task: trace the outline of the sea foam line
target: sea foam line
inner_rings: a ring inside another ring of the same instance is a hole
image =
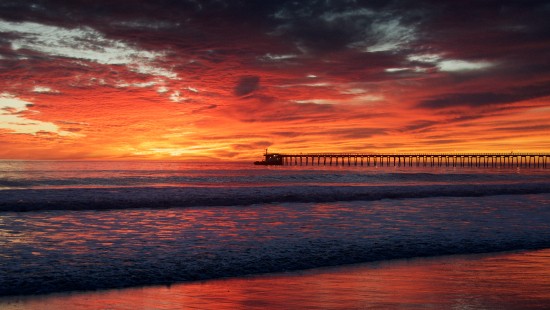
[[[74,210],[91,210],[145,208],[162,208],[208,206],[236,206],[271,203],[300,202],[314,203],[344,201],[368,201],[384,199],[418,198],[437,197],[472,197],[498,195],[514,195],[550,193],[550,183],[544,182],[532,183],[437,185],[383,186],[287,186],[229,187],[197,187],[163,188],[138,187],[112,188],[45,189],[5,190],[1,192],[0,211]]]

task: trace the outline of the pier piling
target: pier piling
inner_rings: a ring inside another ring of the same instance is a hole
[[[335,166],[364,166],[383,167],[408,167],[454,167],[517,168],[550,168],[550,153],[448,153],[444,154],[428,153],[404,153],[400,154],[378,153],[313,153],[309,154],[275,153],[266,153],[264,154],[265,160],[260,162],[255,162],[255,164],[262,165],[292,165],[333,166],[333,162]]]

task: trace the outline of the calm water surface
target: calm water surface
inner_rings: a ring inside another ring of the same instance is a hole
[[[424,167],[385,167],[327,166],[282,166],[276,167],[254,166],[249,163],[186,163],[182,162],[118,161],[0,161],[0,189],[61,188],[132,187],[231,186],[260,186],[311,185],[391,185],[416,184],[458,184],[539,181],[549,181],[550,169],[480,168]]]

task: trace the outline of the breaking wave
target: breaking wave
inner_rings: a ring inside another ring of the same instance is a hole
[[[66,211],[53,211],[18,213],[4,213],[0,226],[3,234],[0,270],[0,295],[38,294],[63,291],[103,289],[145,285],[159,285],[180,282],[313,268],[392,259],[428,256],[546,248],[550,247],[550,194],[476,197],[447,197],[316,204],[296,203],[242,207],[203,207],[184,209],[144,209],[70,212]]]
[[[3,198],[0,202],[0,211],[75,210],[93,210],[143,208],[164,208],[206,206],[238,206],[271,203],[300,202],[307,202],[314,203],[344,201],[369,201],[385,199],[421,198],[432,197],[473,197],[497,195],[516,195],[550,193],[550,182],[535,182],[533,183],[471,184],[459,184],[380,186],[347,186],[343,185],[331,186],[298,185],[294,186],[204,187],[132,187],[110,188],[78,188],[7,190],[0,191]]]

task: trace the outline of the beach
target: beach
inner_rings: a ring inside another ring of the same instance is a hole
[[[0,298],[0,308],[7,310],[32,309],[73,309],[77,310],[98,309],[297,309],[427,309],[545,309],[550,303],[550,249],[534,251],[518,251],[488,254],[446,256],[377,262],[302,271],[203,281],[165,286],[153,286],[125,289]]]

